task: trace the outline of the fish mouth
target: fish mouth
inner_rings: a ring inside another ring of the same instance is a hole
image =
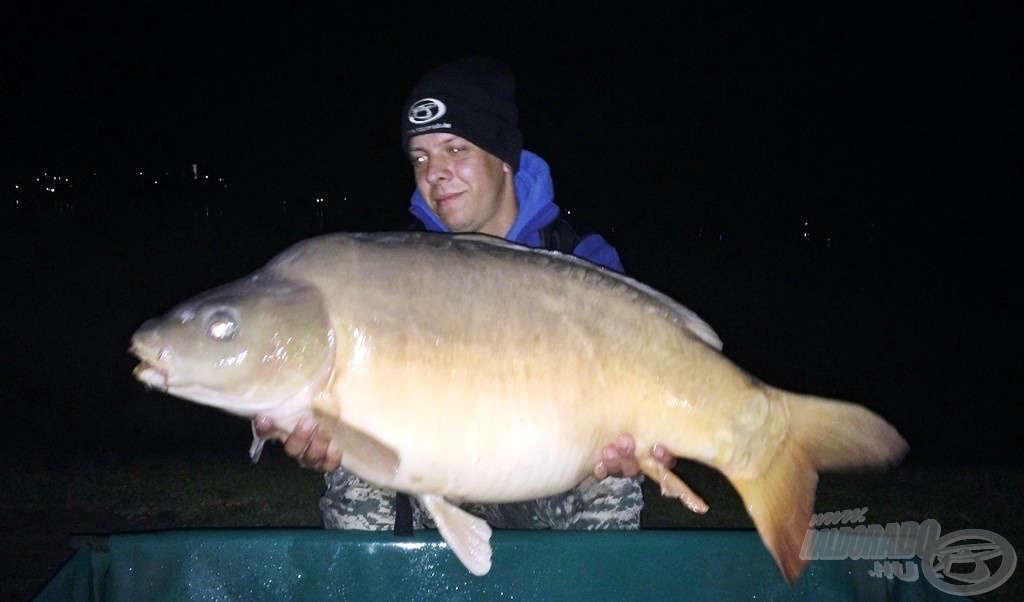
[[[169,388],[167,368],[161,365],[160,358],[165,355],[164,350],[145,345],[137,341],[133,341],[129,351],[141,361],[133,370],[134,377],[148,386],[165,391]]]

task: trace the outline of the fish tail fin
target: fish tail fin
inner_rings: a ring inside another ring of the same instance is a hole
[[[731,482],[741,496],[759,534],[790,585],[802,572],[808,560],[800,557],[801,548],[811,520],[819,471],[888,466],[899,462],[908,449],[907,444],[890,423],[861,405],[769,389],[768,394],[774,402],[787,404],[789,411],[789,431],[764,469],[754,477],[730,477]]]
[[[800,549],[811,518],[818,476],[813,463],[805,451],[789,439],[783,442],[766,469],[754,478],[731,477],[730,481],[741,497],[763,542],[775,560],[787,581],[792,584],[802,572],[808,560],[800,559]]]
[[[790,411],[791,435],[807,452],[818,470],[840,470],[870,467],[885,468],[898,464],[909,449],[908,444],[892,425],[879,415],[861,405],[848,402],[792,393],[776,389],[770,391],[770,396],[788,404]]]

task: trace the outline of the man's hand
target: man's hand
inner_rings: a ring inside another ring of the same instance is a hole
[[[596,479],[602,479],[608,476],[616,476],[635,477],[641,472],[635,451],[635,441],[631,435],[625,434],[619,436],[616,442],[608,445],[603,449],[601,458],[595,466],[593,473]],[[670,470],[674,465],[676,460],[661,444],[655,444],[650,451],[651,457],[666,466]]]
[[[332,442],[328,435],[320,431],[314,419],[306,418],[299,421],[290,433],[278,429],[268,417],[257,414],[253,419],[253,426],[257,434],[264,439],[282,441],[285,453],[296,460],[301,466],[323,472],[332,472],[340,468],[342,455],[340,450]]]

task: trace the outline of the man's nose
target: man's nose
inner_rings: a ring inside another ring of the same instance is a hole
[[[448,163],[445,159],[438,157],[429,161],[427,167],[427,181],[432,184],[440,180],[447,179],[450,177],[450,171]]]

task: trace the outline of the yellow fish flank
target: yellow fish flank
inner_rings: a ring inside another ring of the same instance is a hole
[[[706,504],[675,475],[646,453],[659,442],[676,456],[702,462],[724,473],[739,493],[763,540],[790,583],[805,567],[798,554],[812,513],[818,471],[890,465],[902,459],[907,444],[889,423],[860,405],[787,392],[759,382],[725,358],[715,332],[691,311],[650,287],[582,260],[549,251],[529,249],[486,236],[419,233],[333,234],[297,243],[250,276],[199,295],[142,326],[132,338],[132,351],[141,361],[134,374],[142,382],[176,396],[246,417],[263,412],[289,431],[301,417],[313,416],[343,452],[343,466],[379,486],[416,495],[457,557],[475,574],[485,574],[491,566],[490,529],[486,522],[458,508],[460,502],[505,502],[533,499],[569,490],[591,473],[604,445],[623,433],[633,434],[643,471],[694,511],[706,511]]]

